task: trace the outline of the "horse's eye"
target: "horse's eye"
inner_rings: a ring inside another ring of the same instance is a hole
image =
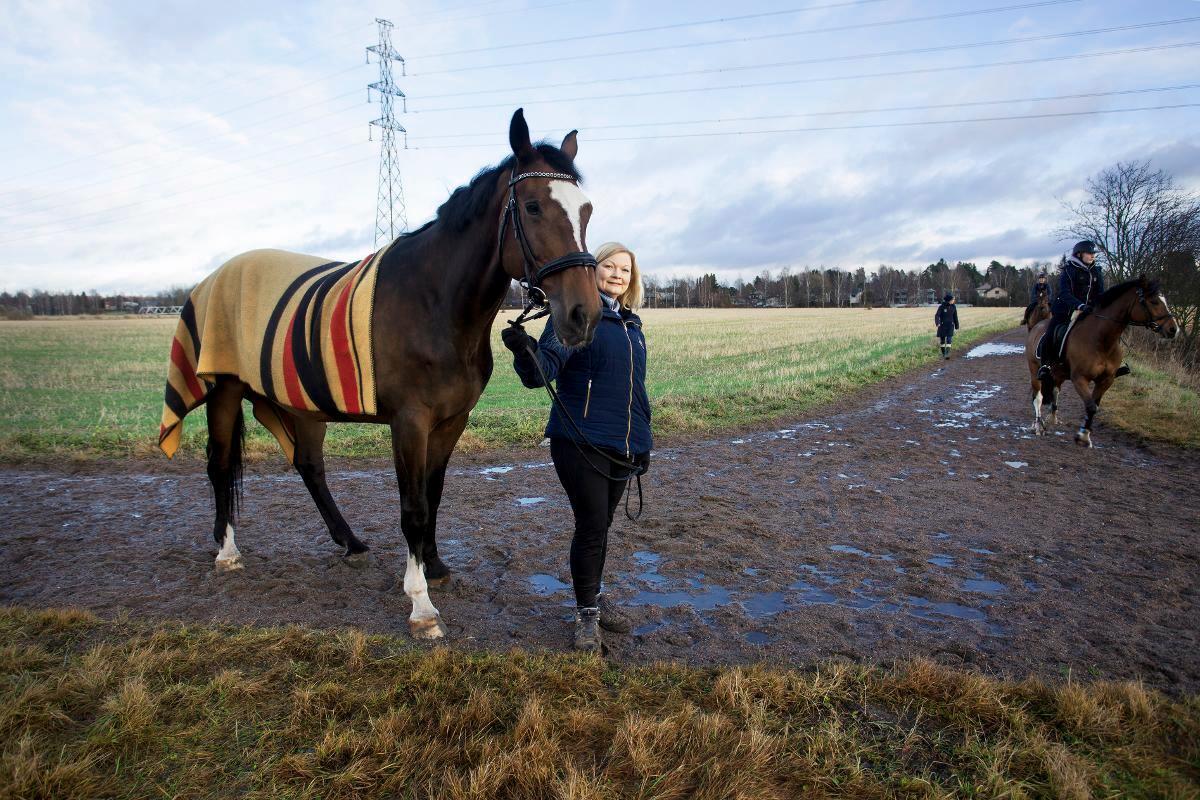
[[[541,211],[539,203],[536,201],[527,201],[525,204],[525,208],[528,214],[535,216],[540,215]]]

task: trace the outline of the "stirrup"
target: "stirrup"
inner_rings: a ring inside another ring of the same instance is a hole
[[[1052,377],[1053,371],[1053,365],[1049,363],[1045,363],[1040,366],[1036,376],[1040,379],[1048,379]]]
[[[1115,372],[1114,377],[1120,377],[1131,374],[1132,372],[1131,368],[1126,364],[1123,363]]]

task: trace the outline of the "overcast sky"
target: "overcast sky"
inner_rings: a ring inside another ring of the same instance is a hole
[[[618,238],[636,251],[646,272],[665,278],[715,270],[726,281],[788,266],[918,267],[936,259],[1021,262],[1055,258],[1067,245],[1053,234],[1088,176],[1120,160],[1149,159],[1190,190],[1200,189],[1200,6],[1195,0],[967,0],[960,2],[865,0],[630,2],[531,0],[380,2],[112,2],[7,0],[0,7],[0,245],[0,287],[142,292],[195,282],[231,256],[257,247],[277,247],[349,261],[373,251],[380,142],[368,140],[368,122],[380,114],[364,88],[380,74],[363,49],[377,40],[376,16],[394,21],[393,46],[406,58],[408,113],[398,116],[410,135],[400,161],[410,227],[429,219],[450,191],[508,154],[507,129],[512,110],[524,105],[532,132],[556,143],[572,128],[580,129],[579,165],[594,205],[588,245]]]

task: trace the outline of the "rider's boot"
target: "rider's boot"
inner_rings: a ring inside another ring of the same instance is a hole
[[[1116,370],[1114,377],[1120,377],[1131,374],[1131,369],[1125,362]]]

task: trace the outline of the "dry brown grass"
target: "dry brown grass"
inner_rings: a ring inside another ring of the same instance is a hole
[[[836,663],[798,672],[761,666],[700,670],[674,664],[621,669],[595,658],[525,652],[468,654],[350,630],[326,633],[297,628],[255,629],[100,621],[84,613],[0,608],[0,798],[182,797],[393,798],[708,798],[1195,797],[1200,786],[1200,700],[1170,699],[1134,683],[1004,682],[922,661],[884,669]]]

